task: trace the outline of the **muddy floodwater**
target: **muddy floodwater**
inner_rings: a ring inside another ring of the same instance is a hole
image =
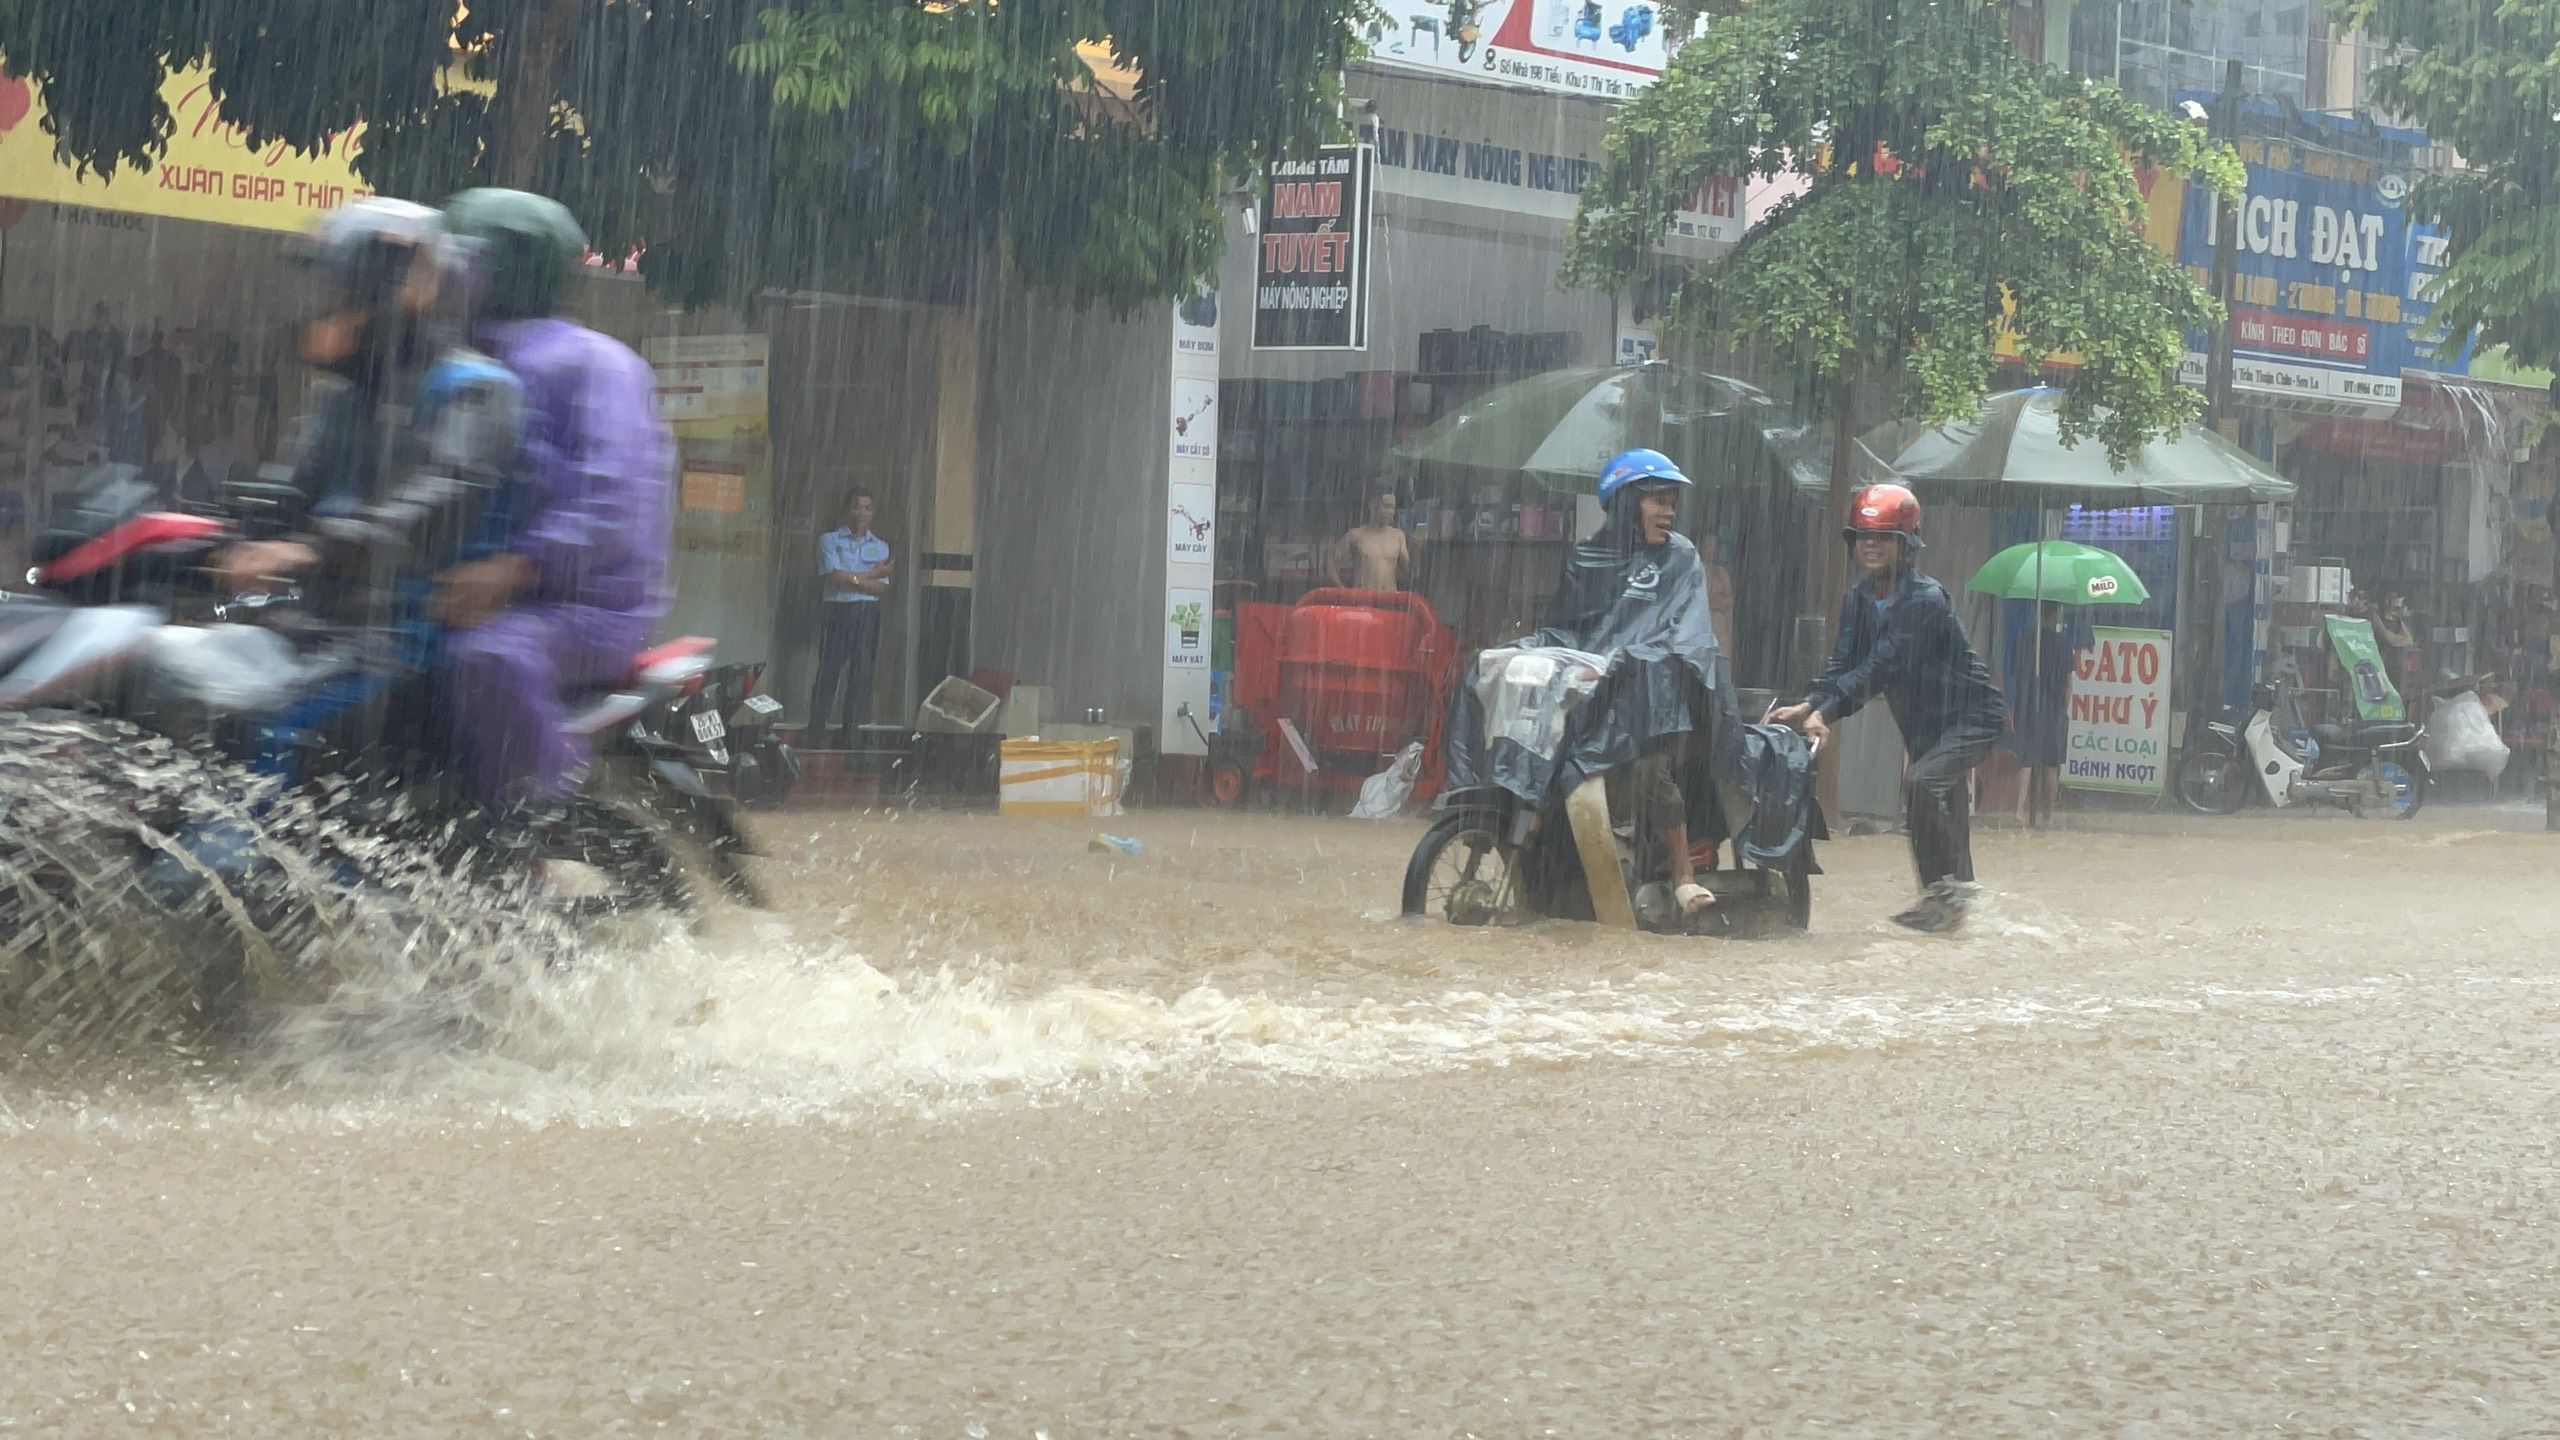
[[[2560,847],[2511,814],[2442,808],[2411,826],[2310,817],[1982,837],[1991,900],[1959,939],[1910,938],[1882,924],[1910,887],[1899,840],[1834,844],[1810,938],[1745,946],[1604,935],[1588,926],[1477,933],[1396,921],[1395,889],[1418,826],[1160,812],[1115,823],[1145,854],[1088,853],[1090,826],[966,817],[787,815],[763,825],[778,910],[541,967],[484,994],[461,1025],[398,962],[243,1047],[24,1062],[0,1076],[0,1190],[10,1274],[0,1297],[0,1431],[35,1435],[796,1436],[2295,1435],[2399,1437],[2560,1435]]]

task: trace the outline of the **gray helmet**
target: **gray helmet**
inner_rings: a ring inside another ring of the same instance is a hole
[[[295,247],[293,257],[309,281],[303,299],[307,318],[351,312],[378,314],[395,308],[404,292],[420,286],[420,266],[442,267],[449,251],[438,212],[410,202],[378,196],[359,199],[330,210]]]
[[[469,252],[479,277],[478,316],[492,320],[532,319],[551,315],[563,309],[571,278],[588,248],[586,237],[571,213],[557,201],[521,190],[480,188],[463,192],[449,200],[442,217],[445,228]]]

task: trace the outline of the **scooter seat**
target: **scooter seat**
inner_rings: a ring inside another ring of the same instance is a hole
[[[2351,727],[2321,723],[2311,727],[2311,735],[2324,748],[2349,749],[2372,749],[2405,743],[2415,738],[2418,728],[2412,724],[2397,722],[2378,722]]]

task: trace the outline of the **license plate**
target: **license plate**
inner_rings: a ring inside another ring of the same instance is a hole
[[[784,707],[780,701],[768,695],[756,694],[748,697],[744,702],[745,707],[759,715],[769,716],[780,712]]]
[[[716,711],[702,710],[691,715],[691,726],[696,741],[708,746],[724,740],[727,733],[725,723]]]

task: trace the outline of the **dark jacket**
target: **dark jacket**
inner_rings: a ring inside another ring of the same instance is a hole
[[[1829,719],[1843,718],[1878,696],[1888,701],[1912,757],[1926,753],[1949,731],[1965,724],[1997,730],[2005,724],[2006,710],[2000,690],[1967,639],[1941,584],[1915,569],[1907,572],[1891,597],[1879,606],[1863,579],[1843,599],[1834,654],[1805,697]]]

